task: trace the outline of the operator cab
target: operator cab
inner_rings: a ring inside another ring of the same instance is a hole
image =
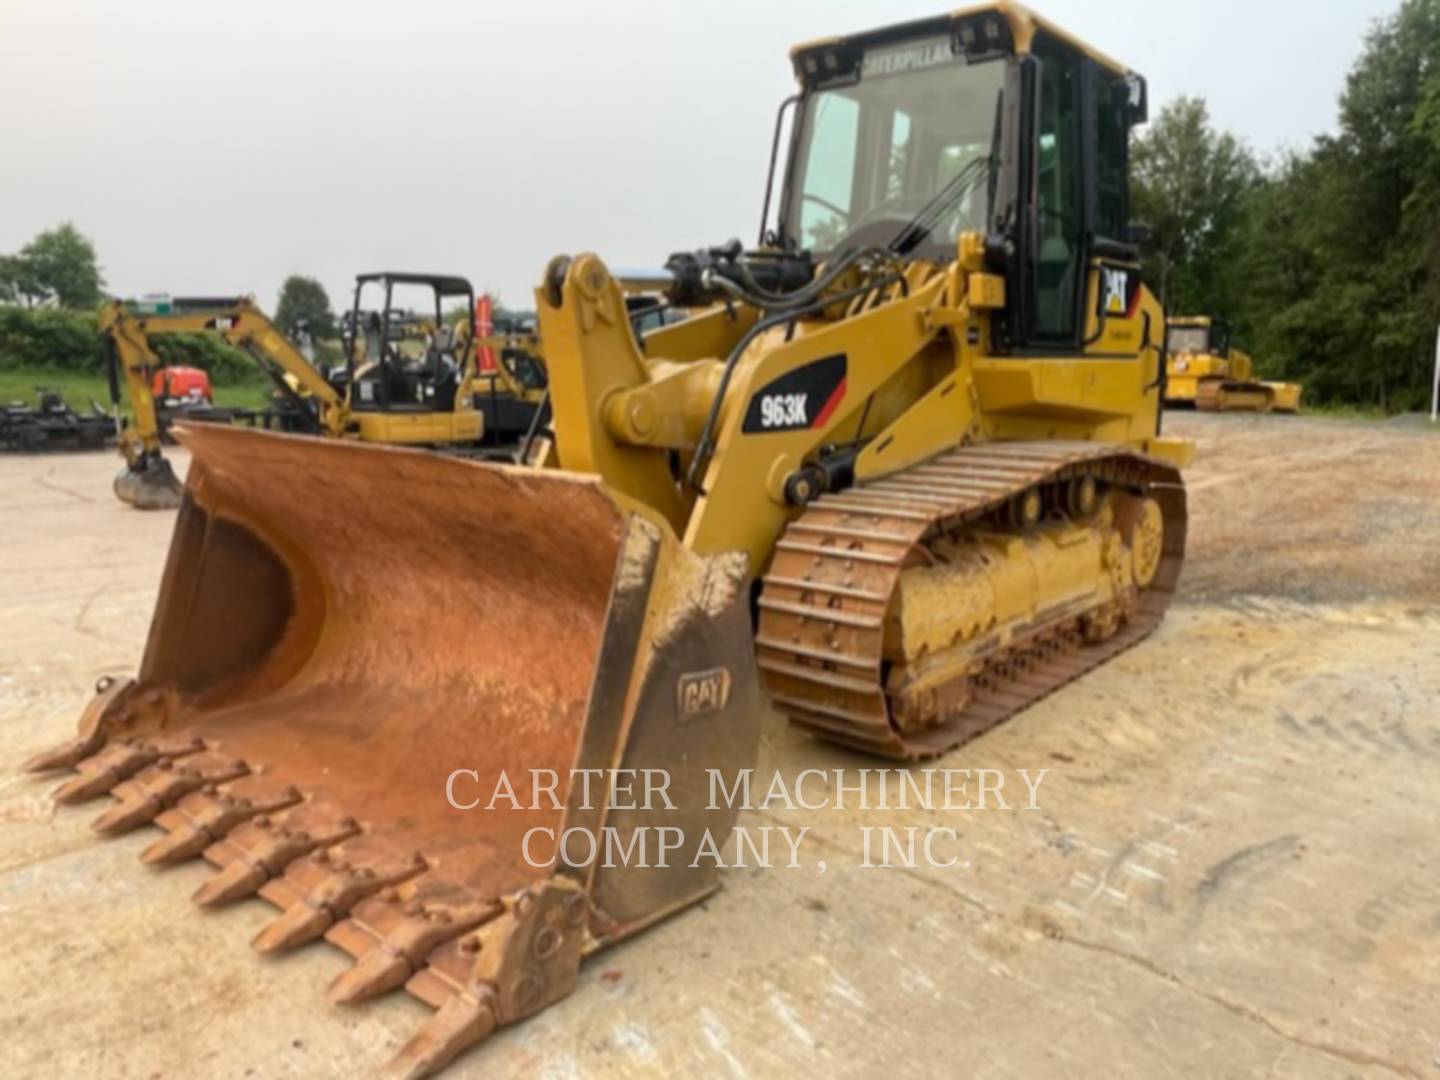
[[[792,54],[801,91],[780,107],[776,146],[791,108],[789,151],[777,222],[762,235],[762,245],[827,261],[856,249],[878,247],[902,256],[945,263],[956,258],[959,235],[970,231],[985,237],[988,260],[1006,279],[1007,304],[995,317],[995,351],[1056,355],[1086,351],[1087,318],[1128,317],[1139,289],[1138,256],[1129,224],[1128,149],[1130,128],[1146,120],[1147,94],[1145,80],[1015,4],[1002,4],[797,47]]]
[[[357,411],[433,413],[451,411],[465,375],[467,350],[476,337],[473,290],[467,279],[451,276],[389,272],[358,275],[353,304],[343,325],[347,363],[346,383],[351,389],[351,408]]]
[[[1224,359],[1229,357],[1231,346],[1231,333],[1229,325],[1224,319],[1197,319],[1171,320],[1167,326],[1166,353],[1172,356],[1187,355],[1209,355]]]

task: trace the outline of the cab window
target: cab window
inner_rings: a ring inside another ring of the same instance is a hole
[[[1123,240],[1128,222],[1128,170],[1130,122],[1128,112],[1130,89],[1125,79],[1103,72],[1099,77],[1095,96],[1097,169],[1096,174],[1096,234],[1111,240]]]
[[[858,101],[835,93],[824,97],[814,115],[814,135],[809,145],[800,204],[800,228],[802,245],[811,249],[827,250],[845,233],[851,213],[860,111]]]
[[[1080,57],[1074,52],[1047,38],[1037,37],[1035,53],[1041,64],[1035,173],[1037,210],[1031,287],[1033,296],[1031,338],[1039,342],[1072,343],[1077,336],[1078,294],[1084,272],[1081,200],[1081,148],[1079,114]]]

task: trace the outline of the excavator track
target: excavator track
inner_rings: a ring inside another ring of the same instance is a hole
[[[1186,527],[1186,496],[1177,468],[1126,447],[1085,442],[1003,442],[955,449],[916,467],[815,500],[782,534],[759,598],[758,665],[773,702],[796,724],[821,737],[874,754],[908,760],[935,757],[975,737],[1145,638],[1157,625],[1173,596],[1183,559]],[[981,645],[979,670],[968,676],[964,706],[937,725],[916,728],[902,724],[886,684],[885,625],[903,569],[933,562],[932,542],[1002,519],[1018,499],[1037,491],[1051,502],[1065,484],[1084,478],[1155,500],[1163,516],[1163,544],[1152,580],[1124,613],[1066,609]],[[1097,634],[1093,622],[1102,617],[1109,623]]]

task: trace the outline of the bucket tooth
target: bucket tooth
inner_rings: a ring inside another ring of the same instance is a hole
[[[361,958],[332,982],[327,992],[330,1002],[338,1004],[356,1004],[380,996],[404,985],[413,973],[411,961],[403,954],[378,946]]]
[[[192,899],[201,906],[216,906],[252,896],[292,861],[312,852],[356,836],[360,831],[360,825],[352,818],[337,815],[328,809],[312,804],[302,804],[279,819],[262,814],[238,826],[226,836],[204,850],[204,857],[219,868],[219,873],[194,893]]]
[[[406,1077],[426,1077],[442,1068],[458,1054],[486,1039],[499,1023],[510,1024],[537,1012],[572,992],[578,973],[588,909],[583,889],[575,881],[555,878],[506,897],[501,912],[473,931],[436,949],[427,966],[406,985],[408,991],[439,1010],[391,1062],[389,1074]]]
[[[287,951],[320,938],[332,923],[334,917],[326,907],[301,901],[288,908],[252,940],[252,946],[261,953]]]
[[[246,776],[222,789],[207,787],[185,796],[174,807],[158,815],[156,822],[169,831],[168,835],[153,844],[142,853],[141,860],[149,865],[173,864],[201,855],[205,849],[242,823],[256,816],[282,810],[300,802],[300,792],[292,786],[282,786]]]
[[[104,736],[97,732],[85,736],[78,736],[30,758],[23,767],[24,771],[38,773],[49,772],[72,768],[82,760],[95,754],[104,745]]]
[[[503,912],[500,902],[454,905],[372,897],[356,907],[349,918],[327,931],[326,939],[356,957],[356,963],[334,980],[327,994],[334,1003],[352,1004],[372,998],[404,985],[432,952]]]
[[[218,784],[244,776],[249,770],[243,761],[205,752],[179,762],[163,758],[114,788],[112,794],[121,801],[94,819],[91,826],[98,832],[116,834],[130,831],[148,823],[183,797],[208,785]]]
[[[259,890],[262,897],[285,910],[251,942],[262,953],[292,949],[322,936],[335,923],[345,918],[358,903],[383,889],[397,885],[426,871],[424,857],[396,858],[382,852],[372,853],[359,842],[332,852],[323,848],[306,859],[292,863],[281,878],[272,879]]]
[[[386,1068],[383,1075],[398,1080],[417,1080],[434,1074],[463,1052],[487,1039],[498,1025],[493,993],[474,994],[466,992],[454,996],[441,1007],[434,1017],[427,1021]]]
[[[96,753],[76,763],[78,775],[56,788],[51,797],[58,803],[73,804],[91,800],[107,793],[140,770],[161,760],[161,750],[149,742],[138,740],[126,740],[107,744]]]
[[[476,930],[442,945],[426,958],[426,962],[406,983],[405,991],[438,1011],[454,996],[470,985],[476,972],[476,960],[485,947],[486,936],[492,929],[493,919]]]
[[[126,778],[115,769],[105,768],[104,769],[84,770],[54,790],[51,797],[57,803],[69,805],[89,801],[107,793]]]
[[[105,744],[107,731],[113,730],[115,719],[124,713],[124,705],[136,684],[133,678],[118,678],[103,676],[95,685],[95,695],[87,705],[79,722],[77,736],[49,750],[36,755],[29,760],[24,767],[27,772],[46,772],[75,767],[82,760],[98,752]]]
[[[265,868],[240,861],[228,865],[198,889],[191,897],[198,906],[211,907],[231,903],[253,896],[269,878]]]

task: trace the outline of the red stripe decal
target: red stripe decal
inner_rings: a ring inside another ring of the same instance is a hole
[[[846,389],[846,379],[842,378],[811,425],[812,429],[824,427],[844,397]]]

